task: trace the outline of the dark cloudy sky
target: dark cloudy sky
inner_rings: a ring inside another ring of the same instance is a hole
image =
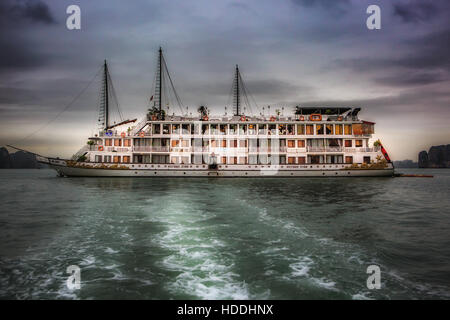
[[[221,113],[228,100],[235,63],[239,64],[245,81],[259,106],[285,107],[285,114],[295,105],[312,106],[362,106],[361,117],[377,123],[375,136],[380,137],[394,159],[416,159],[418,152],[433,145],[450,143],[450,19],[450,1],[386,0],[333,0],[247,0],[243,1],[197,0],[135,0],[131,1],[111,0],[70,1],[30,0],[1,0],[0,8],[0,144],[14,143],[44,154],[68,156],[77,150],[95,130],[98,110],[98,78],[73,105],[54,122],[40,129],[72,100],[91,80],[104,59],[108,60],[119,102],[125,117],[141,117],[145,114],[154,78],[157,48],[162,45],[177,90],[184,104],[192,110],[201,104],[207,105],[216,113]],[[66,28],[66,7],[75,3],[81,7],[81,30],[71,31]],[[372,3],[381,7],[381,30],[368,30],[366,26],[366,9]],[[28,139],[19,141],[35,131]]]

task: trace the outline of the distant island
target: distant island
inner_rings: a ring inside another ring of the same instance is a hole
[[[413,160],[403,160],[399,161],[394,161],[394,166],[397,168],[418,168],[418,162],[413,162]]]
[[[10,154],[6,148],[2,147],[0,149],[0,169],[21,169],[40,168],[42,167],[37,161],[35,156],[29,153],[21,151],[16,152]]]
[[[427,153],[427,151],[421,151],[418,156],[418,162],[419,168],[450,168],[450,144],[446,145],[432,146]]]

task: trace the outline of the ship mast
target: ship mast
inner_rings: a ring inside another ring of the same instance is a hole
[[[106,60],[104,60],[103,72],[102,85],[101,94],[101,98],[99,114],[99,126],[100,124],[103,130],[107,130],[109,126],[110,122],[109,107],[109,97],[108,68]]]
[[[160,46],[159,50],[158,73],[159,82],[158,80],[159,86],[159,90],[158,94],[159,100],[158,98],[159,108],[159,112],[161,115],[162,107],[162,49]]]
[[[234,85],[235,89],[234,92],[235,110],[235,116],[240,116],[240,87],[239,89],[240,77],[239,68],[237,64],[236,66],[235,77],[234,81]]]

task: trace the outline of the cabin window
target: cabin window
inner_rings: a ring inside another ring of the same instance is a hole
[[[179,146],[179,142],[181,141],[178,140],[172,140],[171,142],[171,146],[174,147],[178,147]]]
[[[211,147],[216,148],[218,145],[216,140],[212,139],[211,142]]]
[[[112,146],[112,139],[105,139],[105,146]]]
[[[131,145],[131,139],[125,139],[123,140],[124,144],[122,144],[126,147],[130,147]]]
[[[110,163],[111,161],[111,156],[104,156],[104,162],[106,163]]]
[[[230,157],[230,164],[237,164],[237,157]]]
[[[170,134],[170,125],[168,124],[163,124],[163,134]]]
[[[230,126],[229,133],[230,135],[235,134],[236,134],[237,129],[237,125],[235,124],[231,124]]]
[[[239,134],[242,135],[246,134],[247,132],[247,126],[243,124],[240,124],[239,127]]]
[[[268,128],[269,130],[268,134],[272,135],[276,135],[276,125],[274,124],[270,124]]]
[[[347,135],[351,135],[352,133],[352,126],[351,124],[348,124],[344,125],[344,134]]]
[[[356,135],[361,135],[363,134],[362,125],[363,124],[353,124],[353,134]]]
[[[114,146],[117,146],[115,147],[120,146],[121,146],[121,144],[122,140],[120,139],[114,139]]]
[[[226,131],[227,125],[221,124],[220,127],[220,134],[225,135],[227,130]]]
[[[183,164],[188,164],[189,162],[189,157],[185,156],[181,157],[180,158],[180,163]]]
[[[247,146],[247,141],[245,140],[239,140],[239,147],[242,148],[246,148]]]
[[[314,125],[306,125],[306,134],[309,135],[314,135]]]
[[[221,140],[221,146],[222,148],[226,148],[227,146],[227,140],[223,139],[225,140]]]
[[[102,156],[100,155],[96,155],[95,158],[95,162],[102,162]]]
[[[114,156],[113,159],[114,164],[115,163],[119,163],[120,161],[120,156]]]
[[[297,127],[297,135],[301,135],[305,134],[305,128],[304,124],[298,124]]]
[[[159,124],[153,124],[152,127],[153,134],[161,134],[161,125]]]
[[[327,135],[331,135],[335,134],[333,132],[333,125],[331,124],[327,124],[326,127],[326,133]]]
[[[171,159],[171,163],[174,164],[178,164],[179,162],[179,157],[172,157]]]
[[[211,134],[216,135],[218,134],[218,126],[217,124],[213,124],[210,126]]]
[[[294,135],[294,126],[292,125],[287,125],[287,134],[290,135]]]
[[[208,125],[204,124],[202,126],[201,134],[203,135],[208,134]]]
[[[364,156],[363,161],[364,163],[369,164],[370,164],[371,158],[370,160],[370,156]]]
[[[290,148],[295,148],[295,140],[288,140],[287,142],[287,146]]]
[[[286,164],[286,156],[282,155],[283,156],[279,156],[279,163],[283,165]]]
[[[220,159],[222,159],[221,162],[222,164],[226,164],[227,162],[227,158],[228,157],[224,156]]]
[[[266,124],[259,124],[258,127],[258,134],[264,135],[266,134],[266,130],[267,128]]]
[[[123,162],[125,163],[129,163],[130,161],[130,156],[123,156]]]
[[[230,147],[233,148],[237,148],[237,140],[230,140]]]
[[[257,164],[257,155],[249,155],[248,158],[248,164],[253,164],[251,165]]]
[[[304,148],[305,146],[305,140],[298,140],[297,142],[298,148]]]
[[[335,132],[336,130],[335,134],[338,135],[342,135],[343,133],[343,129],[342,125],[338,124],[336,125],[335,126]]]
[[[306,161],[305,157],[298,157],[298,164],[305,164],[306,162]]]
[[[182,133],[185,134],[190,134],[190,124],[182,124]]]
[[[287,134],[286,125],[283,124],[279,124],[279,135],[285,135]]]
[[[180,134],[180,125],[178,124],[173,124],[172,127],[172,133],[175,134]]]
[[[239,160],[239,164],[246,164],[247,162],[247,158],[245,157],[240,157]]]
[[[248,134],[253,135],[257,134],[256,133],[256,124],[249,124],[248,127]]]
[[[317,135],[323,135],[324,133],[324,126],[321,124],[317,124],[316,127],[316,131]]]
[[[346,156],[345,159],[345,163],[350,164],[354,163],[353,162],[353,157],[351,156]]]
[[[295,164],[295,157],[288,157],[288,164]]]
[[[345,147],[352,147],[352,140],[345,140]]]
[[[181,146],[184,147],[189,147],[189,140],[181,140]]]
[[[258,155],[259,164],[268,164],[268,156],[266,155]]]
[[[355,147],[362,147],[363,145],[363,141],[361,140],[355,140]]]

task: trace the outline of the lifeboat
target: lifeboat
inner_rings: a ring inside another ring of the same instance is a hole
[[[322,115],[320,114],[311,114],[309,118],[310,121],[321,121],[322,119]]]

